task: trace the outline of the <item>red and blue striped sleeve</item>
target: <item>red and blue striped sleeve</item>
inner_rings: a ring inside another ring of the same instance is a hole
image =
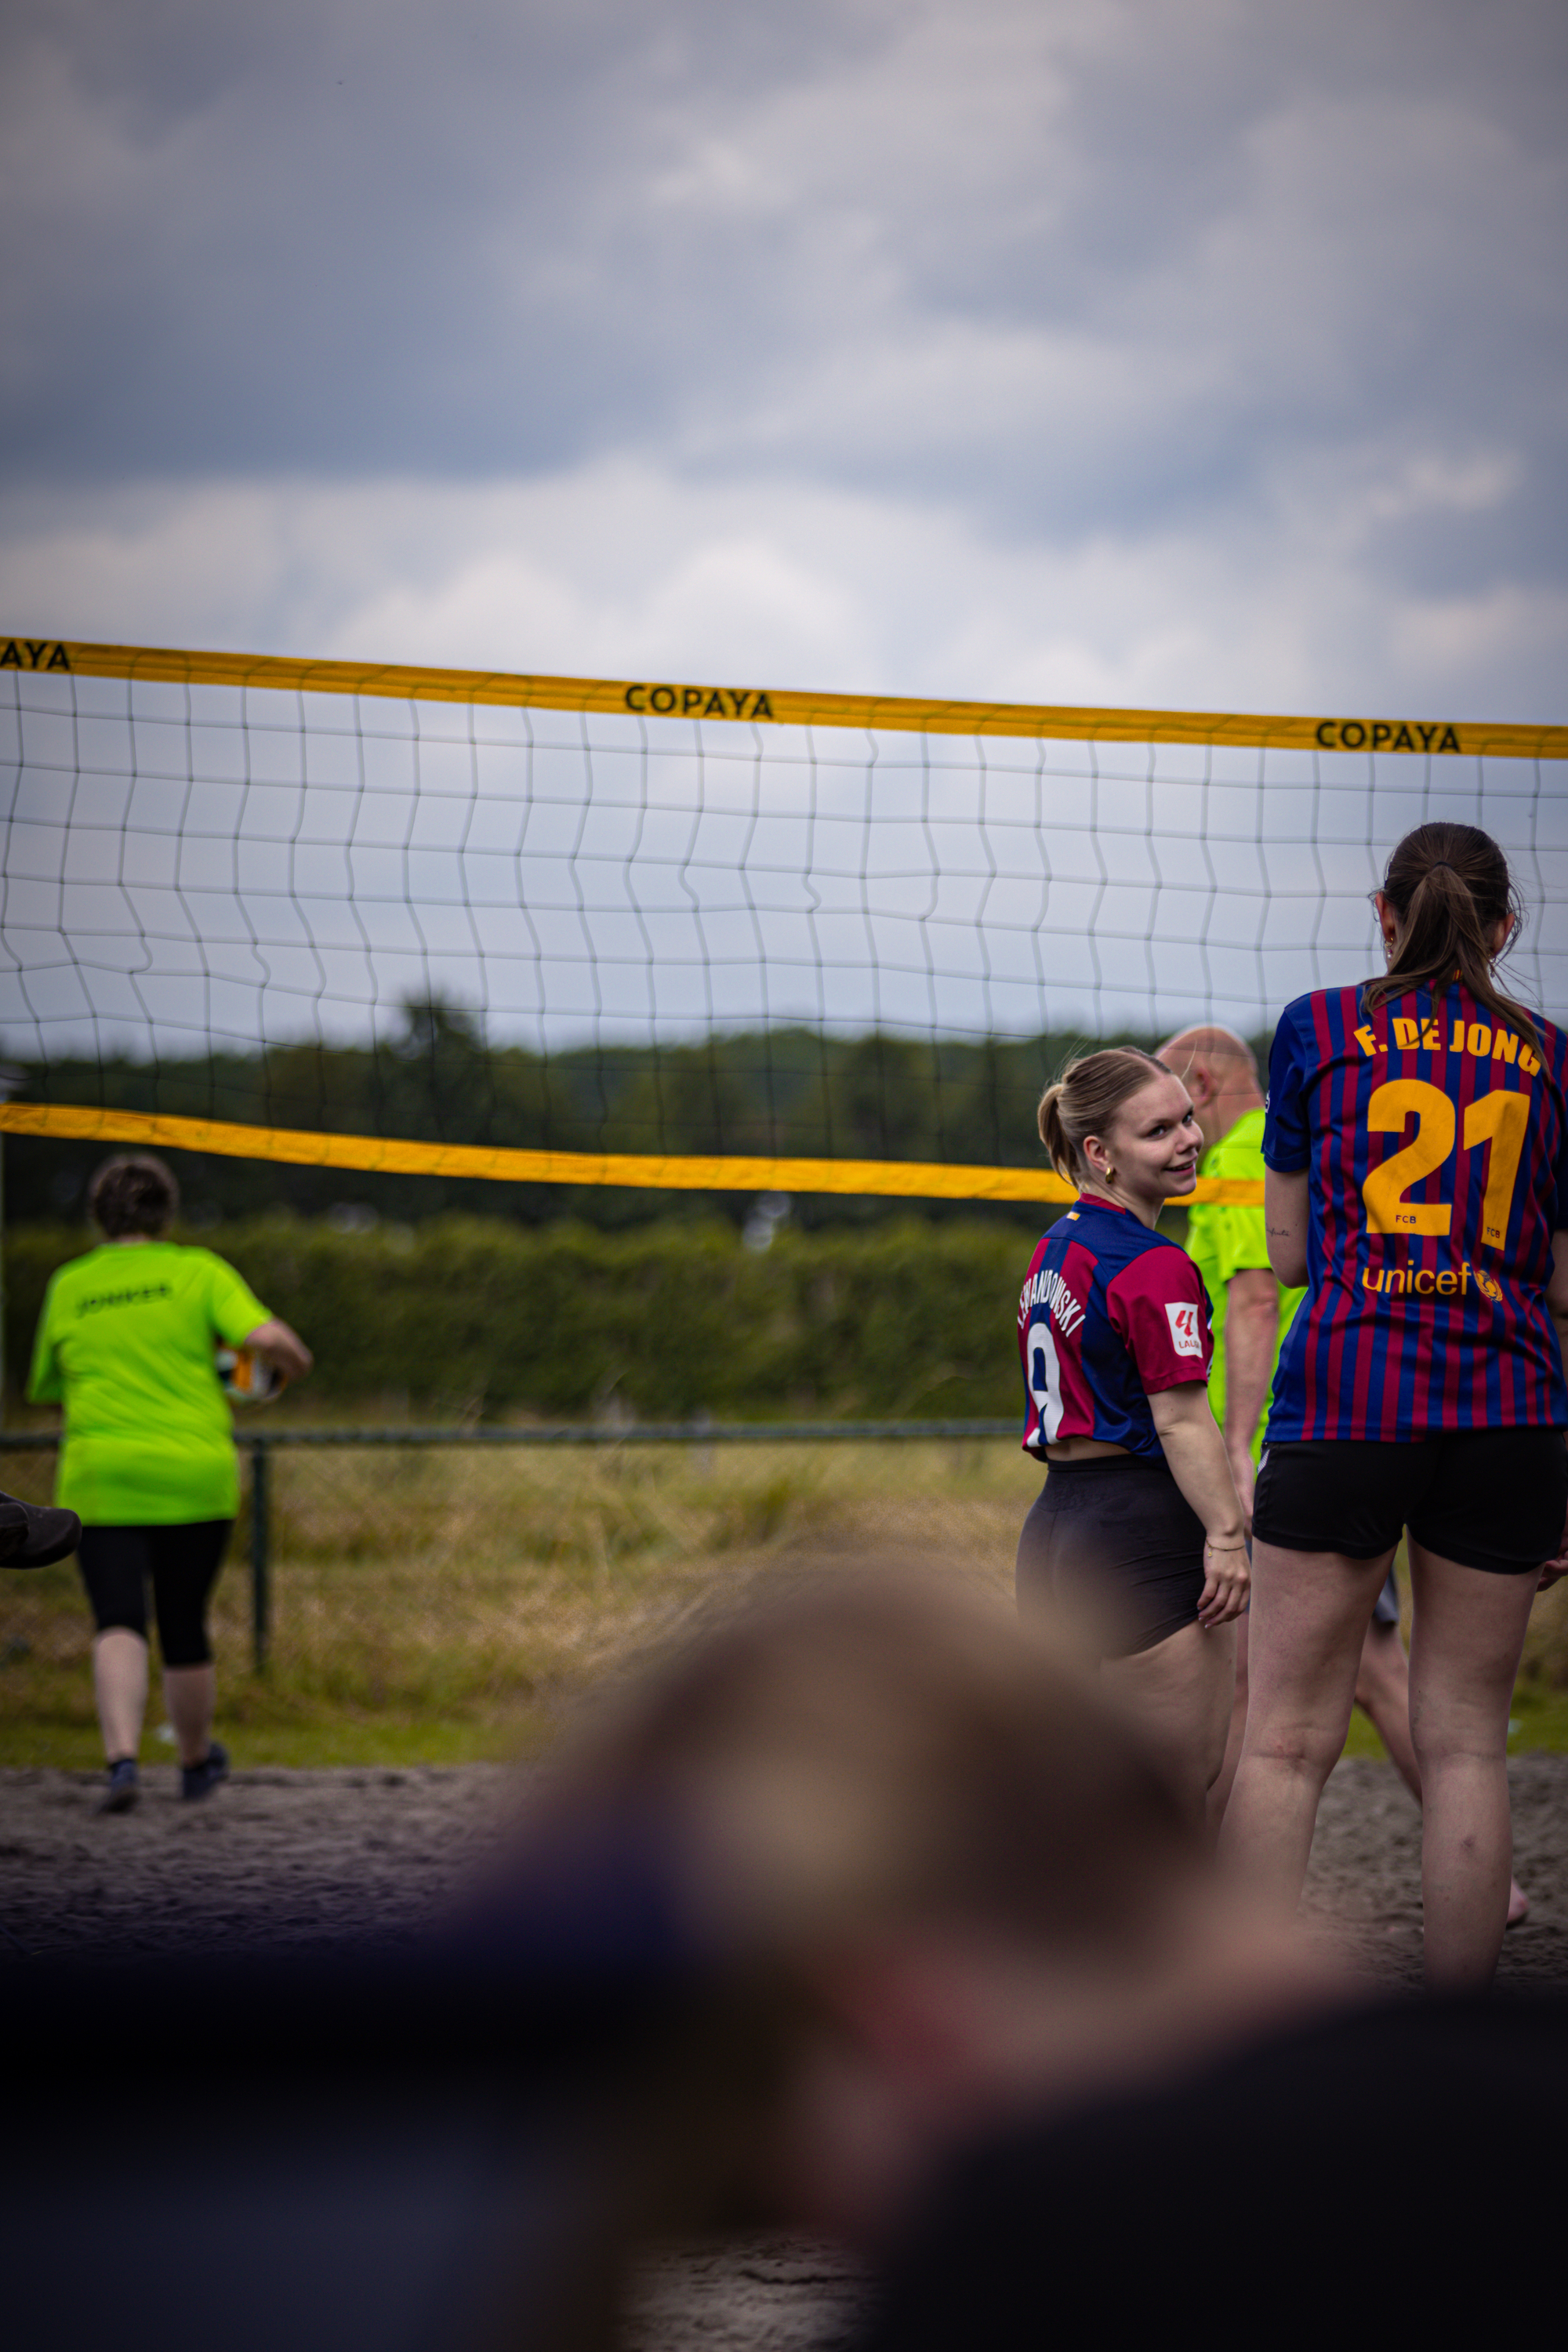
[[[1109,1283],[1105,1295],[1110,1318],[1128,1351],[1146,1395],[1183,1384],[1207,1381],[1213,1358],[1212,1309],[1198,1267],[1184,1250],[1173,1244],[1142,1251]]]
[[[1277,1027],[1270,1052],[1263,1151],[1266,1166],[1279,1172],[1300,1172],[1310,1167],[1311,1156],[1306,1091],[1310,1064],[1308,1036],[1304,1036],[1300,1015],[1305,1000],[1298,1000],[1285,1009]]]
[[[1568,1118],[1563,1118],[1560,1128],[1559,1143],[1553,1171],[1556,1199],[1554,1214],[1551,1222],[1550,1231],[1568,1231]],[[1563,1054],[1559,1039],[1558,1094],[1561,1101],[1563,1090],[1563,1078],[1568,1076],[1568,1055]]]

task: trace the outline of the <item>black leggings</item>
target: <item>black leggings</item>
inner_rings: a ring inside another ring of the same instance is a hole
[[[1041,1606],[1064,1610],[1098,1638],[1102,1656],[1116,1657],[1145,1652],[1195,1621],[1205,1583],[1205,1528],[1163,1462],[1116,1454],[1053,1464],[1021,1534],[1016,1560],[1016,1591],[1021,1612]]]
[[[219,1572],[232,1519],[172,1525],[84,1527],[77,1558],[99,1632],[123,1628],[147,1638],[146,1580],[152,1579],[162,1660],[165,1667],[200,1666],[212,1659],[205,1622],[206,1602]]]

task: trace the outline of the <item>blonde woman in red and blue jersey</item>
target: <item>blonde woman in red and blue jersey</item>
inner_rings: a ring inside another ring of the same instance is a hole
[[[1504,1933],[1512,1859],[1505,1738],[1514,1681],[1534,1592],[1563,1571],[1568,1490],[1563,1336],[1568,1328],[1568,1039],[1501,992],[1492,971],[1519,920],[1506,861],[1494,841],[1474,827],[1433,823],[1400,842],[1375,899],[1388,971],[1363,986],[1317,992],[1287,1007],[1274,1039],[1265,1140],[1267,1233],[1279,1281],[1309,1285],[1281,1352],[1255,1503],[1249,1717],[1221,1851],[1293,1906],[1306,1870],[1321,1790],[1346,1736],[1363,1636],[1401,1536],[1406,1535],[1414,1598],[1410,1718],[1423,1790],[1425,1932],[1428,1980],[1458,1987],[1489,1980]]]
[[[1177,1243],[1155,1230],[1165,1201],[1191,1194],[1203,1139],[1184,1082],[1141,1050],[1112,1047],[1075,1061],[1039,1104],[1038,1129],[1058,1171],[1079,1185],[1078,1200],[1037,1244],[1020,1297],[1017,1323],[1026,1400],[1025,1446],[1049,1472],[1020,1536],[1016,1580],[1020,1611],[1046,1608],[1075,1618],[1195,1822],[1223,1762],[1235,1685],[1235,1622],[1245,1607],[1248,1579],[1242,1509],[1206,1390],[1213,1352],[1211,1307],[1198,1267]]]

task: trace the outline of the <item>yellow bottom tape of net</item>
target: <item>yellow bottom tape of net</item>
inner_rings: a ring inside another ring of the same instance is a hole
[[[1074,1198],[1074,1188],[1053,1172],[1038,1170],[899,1161],[709,1155],[604,1154],[457,1145],[251,1126],[183,1117],[66,1106],[0,1104],[0,1132],[141,1146],[363,1171],[484,1179],[505,1182],[616,1186],[651,1189],[853,1194],[921,1198],[1064,1202]],[[1261,1206],[1264,1187],[1258,1181],[1199,1179],[1190,1202]]]

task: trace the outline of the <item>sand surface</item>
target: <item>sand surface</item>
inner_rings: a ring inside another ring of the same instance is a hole
[[[105,1820],[91,1810],[100,1783],[89,1776],[47,1770],[0,1772],[0,1969],[26,1956],[117,1958],[280,1941],[300,1946],[367,1933],[410,1937],[435,1916],[495,1842],[514,1784],[502,1768],[241,1771],[205,1805],[182,1806],[173,1768],[145,1769],[143,1800],[132,1815]],[[773,2236],[737,2245],[673,2249],[649,2260],[627,2333],[635,2352],[766,2352],[832,2343],[854,2315],[858,2290],[854,2270],[829,2248]],[[1355,1759],[1339,1767],[1324,1797],[1307,1898],[1314,1918],[1336,1925],[1371,1971],[1391,1982],[1415,1981],[1420,1966],[1419,1815],[1389,1765]],[[1568,1756],[1528,1755],[1511,1761],[1517,1874],[1532,1904],[1531,1917],[1507,1937],[1501,1979],[1568,1981]]]
[[[99,1777],[55,1770],[0,1770],[0,1963],[21,1955],[115,1958],[273,1941],[306,1945],[359,1934],[411,1935],[434,1916],[493,1844],[517,1784],[506,1767],[241,1770],[205,1804],[182,1805],[174,1767],[144,1767],[142,1802],[131,1815],[104,1819],[94,1812]],[[1419,1969],[1419,1813],[1388,1764],[1355,1759],[1339,1766],[1324,1796],[1308,1890],[1308,1907],[1317,1918],[1337,1920],[1367,1963],[1392,1979],[1412,1979]],[[1568,1979],[1568,1756],[1531,1754],[1510,1760],[1518,1875],[1532,1903],[1531,1917],[1507,1937],[1501,1976]]]
[[[55,1770],[0,1772],[0,1927],[7,1958],[20,1946],[32,1955],[129,1958],[188,1948],[233,1948],[267,1941],[307,1945],[361,1935],[412,1934],[431,1918],[490,1843],[512,1783],[504,1767],[298,1771],[272,1768],[239,1772],[204,1803],[181,1803],[176,1768],[142,1765],[141,1803],[128,1815],[104,1818],[92,1810],[103,1784],[99,1777]]]

